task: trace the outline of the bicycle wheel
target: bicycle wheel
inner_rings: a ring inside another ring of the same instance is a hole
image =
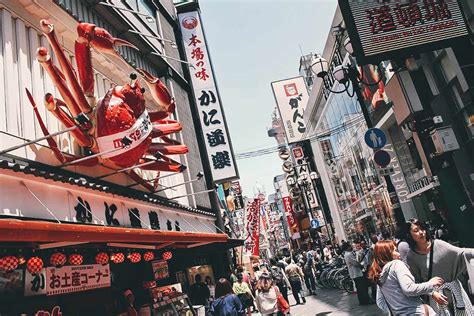
[[[355,291],[355,288],[353,280],[349,277],[346,277],[342,282],[344,290],[349,293],[351,294],[352,293]]]

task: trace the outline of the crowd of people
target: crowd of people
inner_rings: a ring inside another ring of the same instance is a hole
[[[349,274],[354,283],[360,305],[376,304],[383,311],[392,315],[474,315],[474,311],[467,291],[467,266],[474,255],[474,249],[466,248],[459,248],[436,236],[431,236],[432,231],[417,219],[412,219],[393,237],[373,235],[366,239],[362,237],[352,242],[343,241],[339,244],[327,244],[322,250],[318,247],[304,251],[297,250],[290,255],[273,257],[269,261],[261,260],[252,266],[250,271],[240,265],[229,277],[218,280],[215,286],[210,282],[203,283],[200,275],[196,276],[196,283],[191,287],[190,296],[193,303],[208,306],[208,315],[250,316],[254,312],[258,312],[262,315],[286,315],[290,313],[289,294],[293,295],[296,304],[305,304],[307,295],[317,295],[316,277],[326,264],[338,258],[344,258]]]

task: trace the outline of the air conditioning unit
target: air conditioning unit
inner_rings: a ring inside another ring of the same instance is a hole
[[[450,151],[456,150],[460,148],[454,132],[451,126],[447,126],[445,127],[437,128],[430,132],[431,136],[433,142],[436,149],[436,154],[441,154]]]

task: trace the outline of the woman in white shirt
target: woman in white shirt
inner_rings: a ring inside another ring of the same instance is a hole
[[[263,273],[260,277],[257,284],[257,288],[255,300],[257,307],[258,311],[264,316],[278,316],[284,314],[278,310],[277,297],[278,299],[279,290],[273,283],[272,277],[267,273]]]

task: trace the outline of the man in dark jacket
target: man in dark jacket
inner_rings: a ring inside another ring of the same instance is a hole
[[[202,281],[202,277],[199,273],[195,277],[195,282],[190,288],[189,293],[189,297],[193,305],[199,305],[206,306],[209,298],[210,296],[210,292],[208,286],[204,283]]]

